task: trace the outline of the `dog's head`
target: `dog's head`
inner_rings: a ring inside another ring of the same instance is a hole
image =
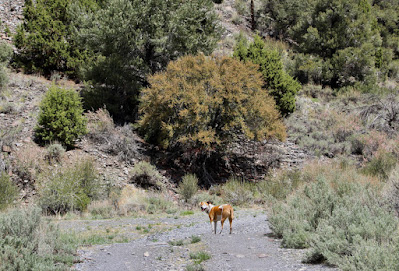
[[[210,206],[211,202],[209,201],[207,202],[200,202],[201,211],[204,211],[209,212],[210,208]]]

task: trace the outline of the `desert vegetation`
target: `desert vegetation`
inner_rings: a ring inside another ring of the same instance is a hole
[[[7,27],[0,26],[0,34],[11,38],[0,45],[0,270],[67,270],[75,260],[74,254],[79,245],[125,242],[131,240],[112,231],[67,234],[46,220],[56,217],[62,219],[110,219],[134,216],[192,216],[199,201],[211,201],[215,204],[229,203],[238,208],[260,208],[268,213],[273,236],[286,248],[306,249],[307,253],[303,261],[310,263],[322,262],[345,270],[398,270],[399,156],[399,33],[399,5],[398,1],[338,0],[285,1],[147,0],[25,0],[21,23],[12,34]],[[202,250],[189,254],[191,263],[186,270],[203,270],[202,262],[210,259],[211,255]],[[155,225],[137,226],[134,232],[144,235],[154,231]],[[169,246],[183,246],[191,241],[174,240]],[[191,244],[201,243],[201,238],[192,235]]]

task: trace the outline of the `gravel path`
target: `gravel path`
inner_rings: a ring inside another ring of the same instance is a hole
[[[211,259],[201,263],[205,270],[273,270],[279,271],[310,270],[325,270],[332,271],[336,269],[320,265],[308,265],[300,263],[305,251],[284,249],[280,248],[280,241],[274,239],[267,236],[270,231],[267,220],[267,215],[260,211],[254,210],[237,210],[235,214],[235,219],[233,223],[233,235],[228,235],[228,221],[222,234],[215,235],[211,233],[211,227],[206,214],[198,212],[190,216],[165,217],[149,219],[137,218],[129,218],[114,220],[64,221],[60,222],[60,227],[66,230],[71,229],[82,231],[86,227],[122,227],[132,229],[138,225],[157,225],[159,230],[145,234],[132,234],[133,240],[128,243],[86,247],[79,251],[83,263],[74,265],[73,270],[116,270],[120,271],[129,270],[185,270],[186,266],[194,264],[190,257],[190,253],[205,251],[211,255]],[[184,244],[179,246],[172,246],[169,241],[183,240]],[[201,237],[201,241],[193,244],[190,242],[193,235]]]

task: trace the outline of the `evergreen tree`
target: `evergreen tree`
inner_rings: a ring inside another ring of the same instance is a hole
[[[147,76],[164,69],[169,61],[183,55],[200,51],[209,55],[213,50],[220,37],[221,33],[217,15],[213,10],[213,4],[211,0],[194,0],[190,1],[172,0],[109,0],[104,8],[95,13],[91,12],[83,12],[79,17],[76,29],[79,42],[96,52],[96,58],[87,67],[85,74],[85,79],[90,81],[94,88],[84,93],[86,108],[97,108],[105,105],[113,117],[120,121],[135,120],[137,111],[137,100],[140,88],[148,86]]]
[[[86,60],[89,54],[86,50],[77,48],[75,42],[71,36],[71,19],[68,13],[68,8],[74,0],[26,0],[23,12],[24,17],[24,21],[18,28],[14,39],[14,43],[18,50],[16,57],[16,66],[23,67],[26,72],[39,72],[49,76],[54,71],[59,71],[67,73],[69,75],[76,76],[78,66]],[[94,8],[97,6],[95,0],[75,0],[80,4]]]
[[[40,112],[38,118],[38,122],[35,128],[35,137],[38,142],[42,144],[57,141],[66,146],[71,148],[74,144],[74,141],[80,136],[86,133],[86,119],[83,115],[83,110],[81,100],[78,93],[74,90],[63,89],[54,85],[47,92],[40,105]]]
[[[277,108],[283,116],[285,116],[291,113],[295,110],[295,97],[301,86],[297,81],[284,71],[281,57],[277,51],[278,50],[266,48],[265,44],[259,36],[255,36],[255,40],[248,46],[245,38],[240,38],[234,52],[234,57],[244,61],[250,61],[259,65],[259,71],[262,73],[264,82],[264,88],[268,90],[270,95],[275,99]]]

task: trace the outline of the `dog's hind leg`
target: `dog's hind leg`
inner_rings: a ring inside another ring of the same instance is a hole
[[[233,219],[230,215],[229,219],[230,227],[230,235],[232,232],[232,221]]]
[[[221,234],[223,230],[223,228],[224,222],[226,218],[222,218],[221,221],[221,230],[219,234]]]

